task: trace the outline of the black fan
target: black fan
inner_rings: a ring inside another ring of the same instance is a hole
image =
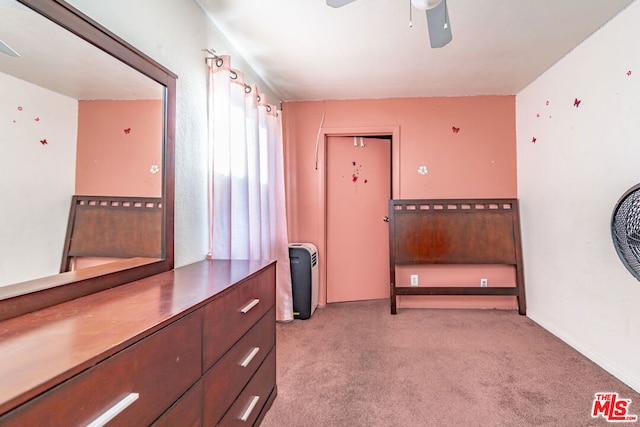
[[[429,32],[430,43],[432,48],[439,48],[444,46],[452,40],[452,36],[446,0],[411,0],[411,4],[415,7],[422,10],[426,10],[427,23]],[[327,5],[336,8],[352,3],[354,0],[326,0]]]
[[[613,242],[618,255],[625,266],[636,279],[640,281],[640,183],[627,191],[618,201],[612,213],[611,228]]]

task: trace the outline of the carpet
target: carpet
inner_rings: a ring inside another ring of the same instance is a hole
[[[525,316],[518,315],[516,311],[494,310],[400,309],[395,317],[389,314],[389,304],[387,299],[331,304],[317,310],[310,319],[277,324],[277,373],[278,397],[260,425],[264,427],[371,426],[588,426],[611,425],[601,413],[597,418],[591,417],[595,392],[616,392],[621,399],[631,399],[627,414],[640,415],[640,395]],[[636,423],[617,423],[617,425],[640,425]]]

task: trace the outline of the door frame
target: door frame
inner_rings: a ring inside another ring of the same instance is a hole
[[[326,261],[327,239],[327,187],[326,183],[327,159],[327,141],[329,137],[378,136],[391,136],[391,183],[392,197],[396,199],[400,198],[400,126],[366,126],[364,127],[354,127],[322,128],[319,135],[318,144],[317,160],[319,177],[318,182],[318,204],[320,208],[319,223],[319,233],[322,237],[319,243],[318,251],[320,260],[319,265],[319,306],[325,306],[327,301],[327,265]]]

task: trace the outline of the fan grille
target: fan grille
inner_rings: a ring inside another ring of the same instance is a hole
[[[620,258],[625,266],[637,280],[640,280],[640,184],[633,187],[624,194],[618,202],[613,212],[611,226],[613,243]]]

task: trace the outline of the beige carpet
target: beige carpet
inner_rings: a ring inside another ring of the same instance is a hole
[[[396,317],[389,314],[388,299],[334,304],[317,310],[311,319],[277,324],[277,372],[278,396],[262,423],[262,427],[389,426],[580,426],[611,425],[601,417],[591,418],[595,392],[618,392],[621,398],[632,399],[629,414],[640,415],[640,395],[616,379],[526,317],[518,315],[516,311],[399,309]],[[636,426],[640,423],[615,423],[619,426]]]

